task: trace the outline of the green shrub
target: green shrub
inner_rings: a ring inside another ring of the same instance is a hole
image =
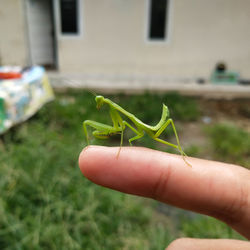
[[[229,238],[240,239],[244,239],[243,237],[230,228],[225,224],[213,218],[206,216],[201,215],[197,215],[196,218],[192,219],[183,219],[183,220],[181,224],[181,230],[185,237],[206,238]]]
[[[123,95],[117,96],[110,96],[111,99],[135,115],[144,122],[153,125],[158,122],[161,116],[162,108],[163,103],[167,105],[170,111],[170,118],[177,119],[183,121],[191,121],[196,120],[200,117],[200,113],[198,105],[196,101],[192,98],[182,96],[176,93],[168,93],[163,95],[157,94],[152,94],[146,93],[142,95],[128,96]]]
[[[210,136],[214,153],[217,158],[224,161],[228,161],[240,164],[247,166],[250,162],[249,163],[250,151],[250,134],[242,129],[230,124],[217,124],[207,128],[206,130]]]
[[[77,165],[79,152],[86,145],[82,127],[83,120],[90,119],[106,122],[111,122],[108,112],[100,112],[96,110],[94,98],[91,94],[83,92],[74,93],[70,92],[66,94],[60,94],[57,99],[40,110],[33,118],[8,132],[0,142],[0,188],[1,192],[0,203],[0,249],[160,249],[168,243],[171,236],[168,234],[167,230],[159,232],[164,228],[164,224],[154,223],[153,217],[153,210],[150,206],[146,206],[136,197],[127,195],[97,186],[83,177]]]
[[[40,110],[32,119],[10,131],[0,141],[0,249],[150,249],[155,250],[164,248],[173,238],[173,234],[168,231],[169,225],[161,218],[157,220],[158,215],[149,201],[146,205],[137,197],[123,194],[95,185],[81,175],[77,162],[79,153],[86,144],[82,128],[82,121],[89,119],[112,124],[107,107],[101,112],[96,109],[95,100],[92,94],[82,91],[70,91],[65,94],[58,94],[57,99]],[[109,97],[147,123],[152,124],[156,123],[160,120],[162,103],[167,104],[174,119],[187,120],[196,120],[199,116],[199,108],[194,100],[174,94],[158,95],[147,94],[137,96],[114,95]],[[195,237],[206,235],[213,237],[214,227],[197,221],[193,224],[184,220],[179,233]],[[145,137],[140,144],[156,148],[151,138]],[[198,154],[198,149],[194,146],[188,150],[193,154]],[[100,144],[112,145],[112,140],[100,141]],[[224,231],[218,231],[217,236],[225,236]],[[113,144],[119,145],[119,138]],[[129,138],[129,129],[125,135]]]

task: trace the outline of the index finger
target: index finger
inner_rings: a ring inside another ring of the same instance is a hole
[[[83,150],[79,158],[79,165],[82,172],[86,177],[97,184],[123,192],[152,198],[178,207],[209,215],[221,219],[243,235],[250,239],[250,190],[250,175],[249,170],[234,165],[192,158],[188,158],[188,162],[192,165],[192,168],[187,165],[180,156],[161,152],[144,148],[130,147],[123,147],[118,158],[117,155],[119,148],[111,147],[89,146]]]

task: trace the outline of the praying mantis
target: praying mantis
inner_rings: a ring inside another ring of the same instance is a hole
[[[98,110],[105,104],[109,106],[109,111],[113,126],[101,123],[91,120],[85,120],[83,123],[83,127],[87,142],[89,145],[89,138],[88,134],[87,127],[88,126],[94,129],[93,136],[99,139],[106,139],[113,135],[121,134],[121,138],[120,147],[117,156],[118,158],[123,142],[124,131],[126,127],[130,128],[136,135],[129,139],[129,144],[132,145],[132,142],[141,138],[142,138],[146,132],[152,139],[164,144],[172,147],[178,150],[182,156],[185,162],[188,166],[192,166],[185,160],[186,155],[182,149],[180,145],[179,139],[173,120],[169,116],[169,111],[167,106],[163,103],[162,111],[162,115],[160,120],[157,125],[153,126],[146,124],[140,120],[133,114],[127,111],[117,104],[109,99],[104,97],[100,95],[95,96],[96,106]],[[175,135],[177,143],[177,145],[164,140],[159,138],[159,137],[167,127],[169,125],[171,125]],[[133,124],[133,126],[128,122],[122,119],[122,117],[120,114],[128,118]]]

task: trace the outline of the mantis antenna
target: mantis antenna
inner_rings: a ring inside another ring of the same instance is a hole
[[[92,94],[96,97],[98,95],[92,90],[89,89],[87,90],[86,91]]]

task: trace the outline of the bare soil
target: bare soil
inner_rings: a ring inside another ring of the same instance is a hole
[[[207,159],[212,159],[212,154],[211,150],[210,141],[207,134],[205,133],[204,129],[207,125],[211,125],[219,123],[228,123],[236,126],[245,130],[250,133],[250,99],[224,100],[217,100],[199,99],[198,101],[201,108],[202,115],[200,120],[192,122],[188,122],[184,124],[179,124],[179,127],[182,127],[181,133],[180,135],[183,147],[189,147],[193,145],[199,149],[199,157]]]

